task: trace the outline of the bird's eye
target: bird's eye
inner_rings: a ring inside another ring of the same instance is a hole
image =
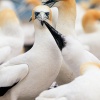
[[[49,16],[49,12],[44,13],[47,15],[45,16]]]
[[[39,12],[35,12],[35,16],[38,16],[39,14]]]

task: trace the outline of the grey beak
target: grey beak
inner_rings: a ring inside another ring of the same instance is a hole
[[[49,18],[47,17],[49,16],[46,16],[45,12],[39,12],[41,13],[37,16],[35,17],[40,21],[44,21]]]

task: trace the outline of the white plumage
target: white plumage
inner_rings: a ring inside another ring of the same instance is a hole
[[[59,72],[62,62],[62,58],[61,53],[56,44],[55,41],[52,36],[49,32],[46,27],[41,25],[42,24],[38,21],[38,17],[39,16],[35,15],[37,11],[41,13],[41,12],[45,14],[45,12],[49,12],[50,14],[50,15],[47,16],[51,16],[50,10],[48,7],[44,6],[39,6],[34,9],[32,15],[32,20],[34,21],[35,31],[35,41],[34,45],[31,50],[26,53],[16,57],[8,61],[4,64],[1,67],[1,72],[8,72],[9,69],[12,70],[12,74],[13,72],[17,72],[17,67],[23,66],[28,68],[28,74],[27,73],[24,75],[27,75],[26,78],[23,79],[24,76],[22,74],[21,78],[22,80],[14,87],[9,90],[5,95],[0,97],[0,100],[33,100],[38,94],[44,90],[49,88],[52,83],[53,83]],[[15,73],[13,76],[8,77],[8,81],[9,80],[5,85],[6,86],[13,83],[17,82],[18,78],[19,80],[20,75]],[[12,67],[13,67],[16,66],[15,70],[13,71]],[[1,73],[6,75],[3,75],[4,79],[6,76],[7,75],[4,73]],[[20,70],[22,69],[18,69],[20,74],[21,71]],[[7,80],[3,79],[2,79],[3,82]],[[34,17],[37,16],[37,17],[35,20]],[[14,79],[14,75],[16,78],[17,79]],[[11,79],[11,81],[13,82],[9,83]],[[43,18],[43,16],[40,17]],[[49,18],[50,18],[51,17],[46,17]],[[21,65],[24,64],[26,65]],[[51,19],[47,19],[49,20]]]
[[[100,11],[96,10],[88,10],[85,14],[83,18],[82,23],[84,29],[84,33],[78,36],[79,41],[84,45],[87,45],[89,49],[90,52],[94,54],[94,55],[100,59],[100,44],[99,46],[100,41],[99,36],[100,38],[100,24],[99,20],[100,16]]]
[[[68,84],[61,86],[57,87],[57,88],[45,91],[44,92],[40,94],[40,96],[35,99],[38,100],[100,100],[100,84],[99,86],[100,82],[100,65],[97,63],[85,63],[87,64],[83,65],[81,69],[84,74],[76,78],[75,80]]]
[[[5,9],[1,11],[0,12],[0,49],[4,48],[8,46],[10,49],[10,53],[8,49],[8,55],[6,51],[6,54],[5,51],[1,53],[3,54],[1,55],[4,55],[3,60],[4,61],[0,60],[0,63],[2,63],[13,57],[17,56],[17,55],[21,54],[22,50],[23,50],[24,40],[24,36],[23,31],[20,25],[20,23],[14,11],[10,9]],[[5,60],[4,58],[5,56]]]

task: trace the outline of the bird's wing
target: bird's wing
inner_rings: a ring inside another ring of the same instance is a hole
[[[28,65],[26,64],[19,64],[21,65],[16,65],[4,67],[3,66],[0,70],[0,88],[3,87],[8,87],[14,85],[14,84],[19,82],[20,81],[24,78],[25,78],[28,73]]]
[[[3,66],[0,70],[0,96],[3,96],[7,91],[13,87],[20,81],[24,78],[25,78],[25,77],[28,73],[28,65],[26,64],[19,64],[21,65],[16,65],[4,67]]]
[[[0,48],[0,64],[2,64],[5,60],[6,62],[6,60],[11,53],[11,47],[10,46],[7,46]]]
[[[52,16],[53,20],[52,18],[53,22],[53,27],[56,28],[56,26],[58,19],[58,9],[56,7],[52,7],[51,9],[52,13]]]

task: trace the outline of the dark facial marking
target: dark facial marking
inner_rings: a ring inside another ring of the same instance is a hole
[[[35,12],[35,20],[37,17],[40,13],[41,12]]]
[[[48,6],[51,7],[58,1],[56,0],[49,0],[46,2],[42,2],[43,4]]]
[[[93,9],[97,7],[97,6],[98,5],[94,4],[90,6],[89,9]]]

